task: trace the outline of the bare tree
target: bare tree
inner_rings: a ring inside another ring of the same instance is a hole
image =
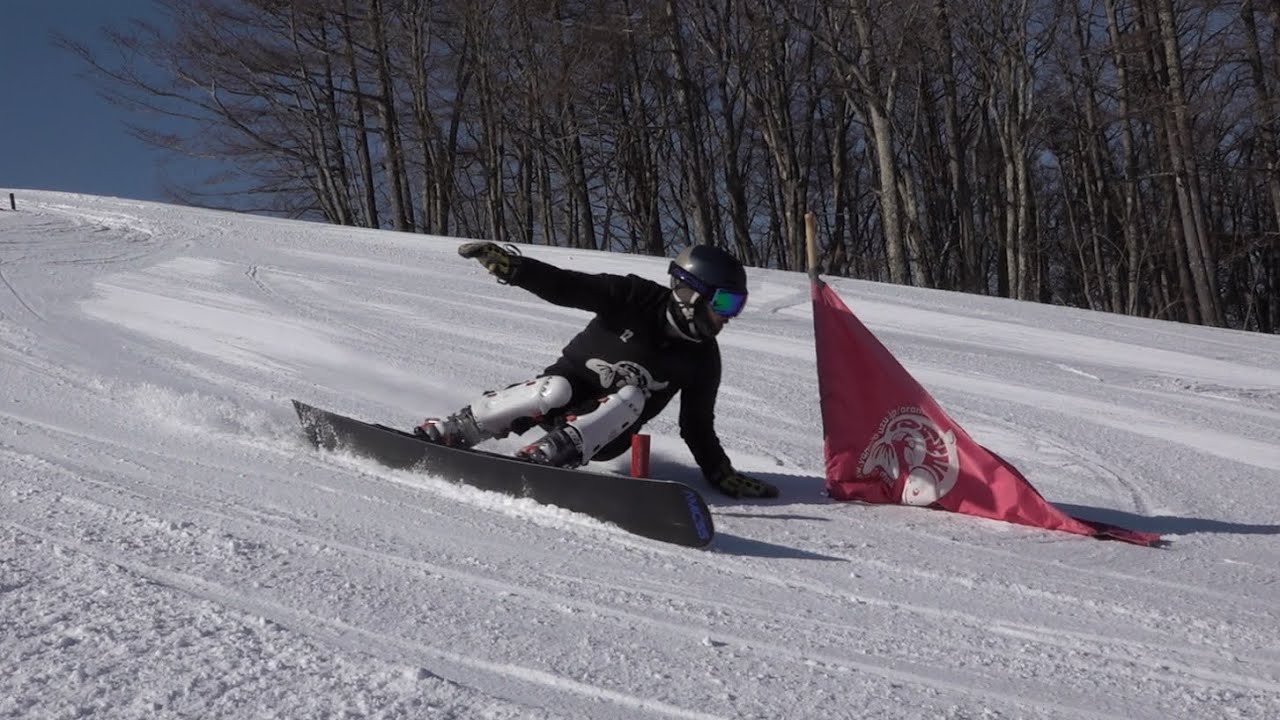
[[[474,61],[475,45],[469,32],[454,32],[459,26],[466,27],[466,21],[440,11],[430,0],[404,0],[398,8],[396,37],[402,41],[407,61],[405,71],[412,106],[413,134],[419,157],[419,212],[423,232],[443,235],[450,231],[454,191],[455,174],[460,163],[460,133],[472,82],[475,77]],[[459,11],[466,16],[469,4]]]
[[[393,78],[392,69],[394,63],[386,36],[386,17],[382,0],[368,0],[368,13],[364,19],[369,34],[377,88],[376,108],[379,112],[389,193],[392,228],[401,231],[413,231],[413,216],[405,156],[402,149],[401,122],[398,106],[396,83]]]
[[[816,42],[812,34],[786,25],[780,26],[771,19],[785,12],[783,7],[768,0],[763,0],[757,10],[753,30],[757,35],[754,80],[746,86],[752,109],[759,120],[775,173],[780,204],[783,254],[777,260],[783,269],[804,268],[805,248],[804,216],[807,211],[816,115],[819,104],[819,97],[809,90],[815,87]],[[804,24],[812,27],[813,21]]]
[[[899,167],[896,155],[892,117],[897,97],[899,67],[893,61],[894,47],[884,47],[902,26],[881,22],[880,14],[896,5],[869,0],[851,0],[839,6],[826,6],[817,28],[817,36],[833,63],[850,101],[864,121],[874,150],[879,189],[878,198],[889,279],[896,283],[907,283],[911,273],[899,191]],[[907,10],[914,10],[917,4],[913,1]]]
[[[339,29],[342,39],[342,47],[345,52],[343,59],[346,65],[352,122],[353,143],[356,153],[357,175],[355,180],[362,189],[360,196],[365,226],[376,228],[380,226],[380,215],[377,202],[375,176],[370,145],[370,134],[365,111],[366,96],[362,89],[361,64],[357,56],[355,36],[350,8],[350,0],[340,0],[339,15]]]
[[[680,165],[686,181],[686,201],[694,222],[692,242],[696,244],[714,244],[713,205],[710,193],[712,187],[703,138],[706,109],[694,77],[691,73],[684,35],[686,30],[680,14],[678,0],[664,0],[664,10],[667,23],[667,33],[674,83],[677,119],[676,131],[680,141]]]
[[[1256,128],[1255,152],[1260,160],[1252,165],[1264,177],[1270,204],[1269,213],[1259,213],[1259,217],[1267,217],[1256,231],[1257,241],[1251,243],[1247,254],[1249,269],[1243,281],[1248,285],[1249,308],[1245,313],[1254,315],[1259,329],[1265,332],[1277,332],[1280,328],[1280,90],[1277,86],[1280,76],[1280,3],[1272,2],[1263,16],[1270,32],[1270,62],[1264,53],[1263,34],[1259,32],[1258,13],[1253,0],[1243,0],[1239,9],[1243,29],[1244,53],[1255,98],[1252,122]]]
[[[138,123],[132,131],[154,145],[231,164],[214,189],[181,188],[179,200],[355,225],[661,254],[691,242],[730,246],[749,263],[799,269],[800,220],[809,209],[821,215],[826,272],[1276,332],[1280,314],[1280,3],[1193,0],[793,0],[467,0],[441,4],[426,0],[163,0],[166,24],[133,23],[108,33],[119,58],[97,54],[76,39],[61,38],[116,102],[186,126],[179,131]]]
[[[968,292],[979,291],[984,285],[981,279],[979,243],[976,233],[969,176],[965,166],[965,145],[960,117],[958,83],[955,59],[956,51],[948,0],[935,0],[932,18],[936,40],[936,54],[940,76],[943,124],[942,145],[945,149],[947,177],[950,183],[946,207],[949,220],[943,227],[943,234],[954,234],[959,250],[959,287]]]

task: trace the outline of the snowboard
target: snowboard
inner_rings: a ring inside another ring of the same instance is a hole
[[[701,494],[686,484],[668,480],[639,478],[541,465],[517,458],[474,449],[461,449],[434,444],[411,433],[378,424],[371,424],[292,400],[307,439],[318,448],[346,451],[375,460],[386,467],[426,473],[452,482],[552,505],[593,517],[640,536],[690,547],[706,547],[715,535],[712,516]]]

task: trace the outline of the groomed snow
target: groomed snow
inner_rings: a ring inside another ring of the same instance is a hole
[[[18,211],[0,215],[0,718],[1124,718],[1280,718],[1280,338],[883,284],[831,279],[831,286],[972,436],[1015,464],[1048,499],[1073,514],[1166,535],[1167,548],[1147,549],[913,508],[830,503],[822,494],[822,454],[808,281],[804,274],[751,269],[752,302],[721,336],[725,366],[717,428],[736,465],[782,486],[777,502],[734,501],[706,491],[720,533],[709,551],[649,542],[577,515],[313,450],[302,439],[289,399],[401,427],[465,404],[479,391],[534,376],[588,318],[498,283],[455,253],[459,240],[353,229],[55,192],[18,191]],[[580,270],[664,277],[665,259],[529,246],[528,255]],[[704,486],[676,432],[676,402],[651,425],[655,474]]]

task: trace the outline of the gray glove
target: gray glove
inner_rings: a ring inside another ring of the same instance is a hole
[[[736,471],[729,462],[725,462],[714,474],[710,479],[711,483],[723,493],[731,497],[762,498],[775,498],[779,496],[779,491],[777,487],[771,484]]]
[[[459,255],[466,258],[474,258],[503,284],[508,284],[513,281],[519,271],[521,263],[521,256],[517,248],[513,245],[501,246],[491,241],[477,241],[465,243],[458,247]]]

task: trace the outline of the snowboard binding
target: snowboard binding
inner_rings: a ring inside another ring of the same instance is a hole
[[[581,437],[576,428],[566,425],[552,431],[539,440],[523,448],[516,453],[516,457],[536,464],[567,468],[575,468],[585,464],[582,451]]]
[[[414,435],[429,442],[453,448],[467,449],[493,436],[482,429],[477,423],[469,406],[445,418],[429,418],[425,420],[414,429]]]

